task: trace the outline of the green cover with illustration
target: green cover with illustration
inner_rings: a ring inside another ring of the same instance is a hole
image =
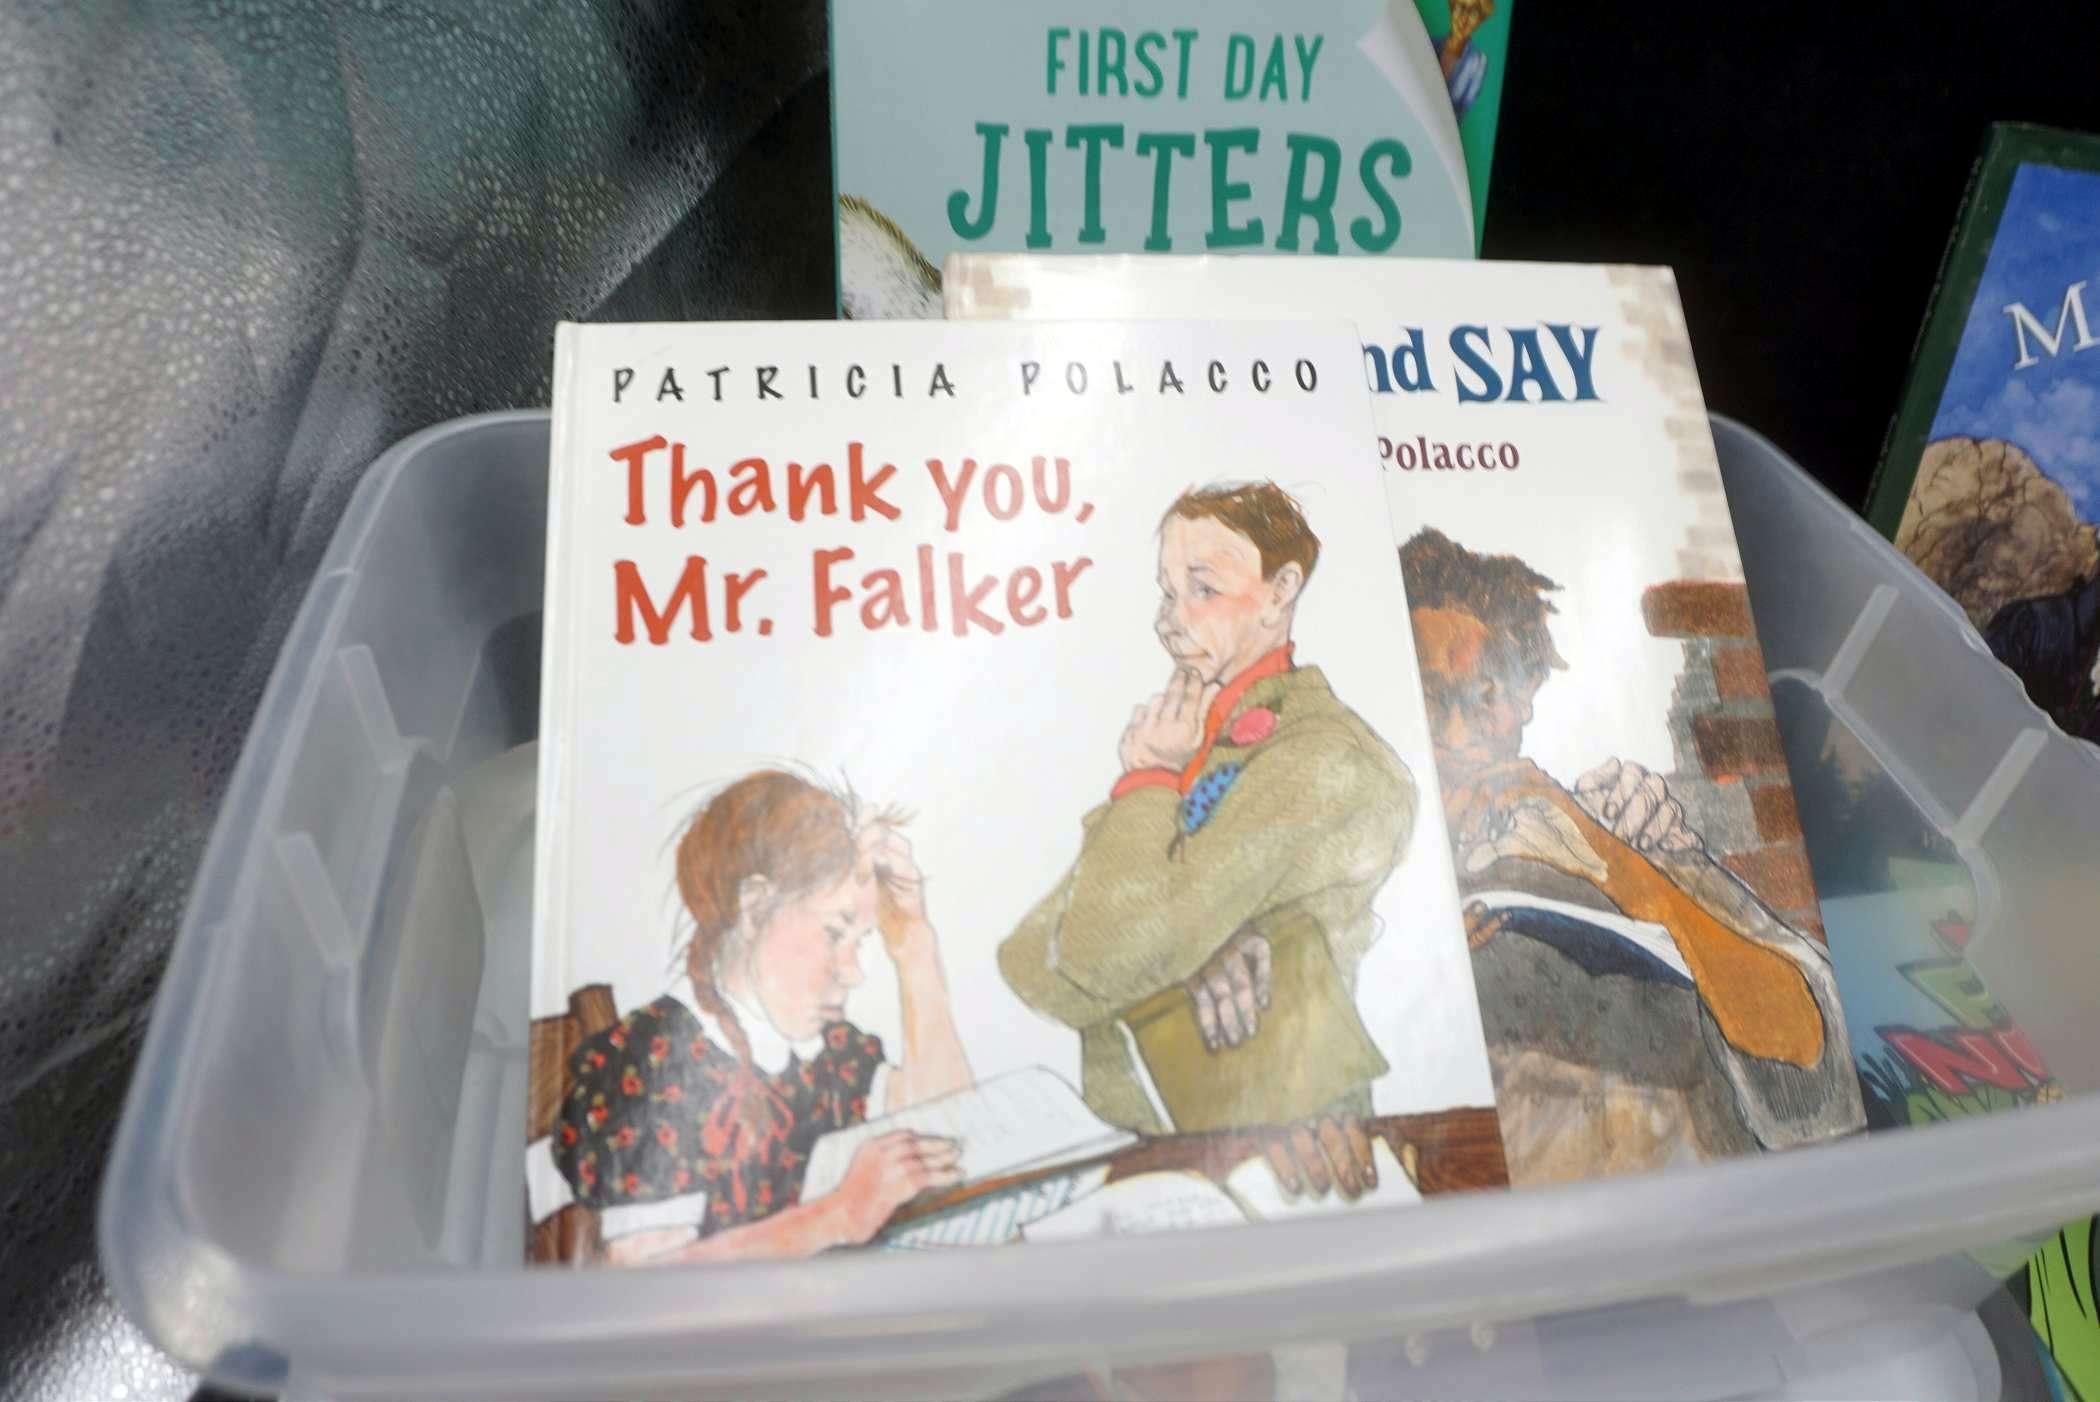
[[[1994,125],[1975,166],[1866,509],[1869,520],[1960,605],[1991,651],[2067,734],[2100,741],[2100,329],[2090,281],[2100,266],[2100,137],[2019,124]],[[1823,902],[1861,1065],[1870,1125],[1883,1128],[1991,1113],[2057,1098],[2062,1091],[1961,957],[1976,905],[1975,891],[1945,866],[1919,861],[1905,866],[1896,897],[1913,903],[1908,922],[1877,917],[1851,932],[1853,900],[1828,898]],[[2095,1218],[2070,1224],[2023,1263],[1993,1259],[2048,1350],[2057,1397],[2100,1397],[2100,1314],[2094,1309]]]
[[[2100,266],[2100,138],[2022,125],[1995,126],[1976,167],[1866,510],[1870,521],[1961,606],[1996,658],[2019,677],[2031,697],[2067,734],[2100,741],[2100,458],[2100,310],[2091,306],[2089,281]]]
[[[838,216],[838,310],[853,320],[940,316],[940,264],[952,253],[1025,252],[1281,253],[1471,257],[1477,249],[1512,0],[1329,0],[1281,12],[1256,0],[1224,0],[1179,10],[1091,0],[1028,8],[939,0],[832,0],[831,15],[834,184]]]
[[[1492,162],[1501,102],[1514,0],[1414,0],[1447,81],[1463,148],[1474,215],[1476,252],[1484,231]]]

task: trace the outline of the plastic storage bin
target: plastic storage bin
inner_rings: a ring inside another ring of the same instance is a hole
[[[2054,1226],[2100,1206],[2100,1098],[1682,1172],[1221,1232],[961,1253],[868,1253],[728,1269],[527,1271],[520,1262],[527,962],[522,832],[489,833],[459,820],[490,760],[533,736],[548,426],[540,413],[458,420],[406,440],[373,467],[351,505],[289,637],[229,790],[169,965],[105,1182],[99,1241],[107,1274],[127,1310],[170,1354],[234,1386],[305,1394],[563,1397],[608,1395],[978,1393],[1106,1359],[1194,1356],[1307,1339],[1410,1339],[1390,1393],[1712,1397],[1782,1394],[1855,1358],[1956,1359],[1946,1395],[1994,1396],[1997,1371],[1970,1312],[1996,1282],[1963,1251]],[[2075,1092],[2100,1081],[2094,837],[2100,762],[2050,729],[1924,579],[1767,443],[1720,420],[1715,426],[1769,664],[1784,683],[1787,736],[1804,764],[1833,720],[1854,730],[1913,809],[1888,819],[1938,828],[1968,868],[1984,904],[1973,955],[2058,1075]]]

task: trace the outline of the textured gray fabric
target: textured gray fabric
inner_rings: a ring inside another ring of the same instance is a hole
[[[11,0],[0,8],[0,1234],[0,1394],[64,1398],[185,1396],[192,1386],[117,1315],[94,1267],[94,1192],[150,999],[223,787],[282,637],[358,476],[390,442],[460,413],[545,402],[551,326],[559,317],[829,316],[833,289],[822,0],[285,3]]]

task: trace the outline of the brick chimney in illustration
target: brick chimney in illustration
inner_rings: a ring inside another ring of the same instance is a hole
[[[1673,771],[1664,778],[1714,858],[1733,872],[1787,923],[1823,941],[1824,935],[1809,865],[1745,587],[1740,583],[1681,580],[1652,586],[1642,593],[1642,614],[1651,636],[1682,640],[1685,662],[1674,689],[1667,722],[1673,745]]]

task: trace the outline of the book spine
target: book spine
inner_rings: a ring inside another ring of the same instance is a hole
[[[1933,368],[1927,365],[1925,351],[1936,321],[1951,302],[1947,292],[1968,239],[1969,226],[1978,209],[1980,191],[1997,140],[1995,134],[1971,164],[1961,201],[1926,300],[1926,309],[1914,338],[1896,412],[1891,415],[1861,512],[1884,535],[1893,540],[1917,472],[1931,417],[1937,410],[1939,385],[1928,383]],[[1931,406],[1921,405],[1919,396],[1931,393]],[[1944,314],[1967,315],[1964,306]]]
[[[547,520],[543,612],[542,683],[537,752],[536,821],[531,995],[533,1008],[554,1007],[563,1000],[569,969],[565,824],[567,776],[566,742],[570,734],[572,647],[560,628],[574,626],[570,556],[573,532],[567,519],[573,493],[569,479],[574,446],[569,440],[575,419],[571,406],[575,393],[580,327],[564,323],[556,328],[547,483]]]

